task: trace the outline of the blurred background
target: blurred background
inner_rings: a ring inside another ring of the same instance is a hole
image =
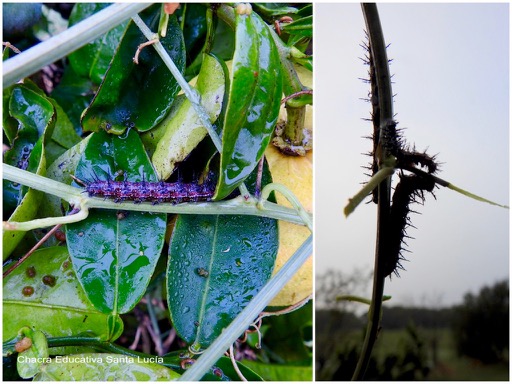
[[[367,378],[375,380],[415,379],[460,380],[508,380],[509,310],[509,210],[472,200],[447,188],[440,188],[421,205],[414,205],[411,220],[415,228],[410,228],[404,271],[386,281],[385,294],[393,297],[385,304],[381,331]],[[509,4],[383,4],[378,6],[391,65],[396,118],[405,138],[419,150],[426,149],[442,163],[439,177],[471,192],[508,206],[509,194]],[[368,179],[363,168],[372,160],[363,154],[371,151],[372,141],[362,138],[372,134],[372,124],[362,119],[370,117],[370,104],[362,100],[368,96],[369,86],[360,79],[367,78],[368,69],[360,59],[366,55],[360,44],[365,42],[364,21],[359,4],[317,4],[315,8],[315,181],[316,360],[317,380],[345,380],[351,377],[361,347],[367,306],[336,302],[336,295],[351,294],[370,298],[374,256],[377,208],[375,204],[362,204],[346,219],[343,214],[343,207]]]

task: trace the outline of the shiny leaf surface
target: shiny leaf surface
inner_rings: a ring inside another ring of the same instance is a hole
[[[183,161],[208,133],[189,100],[184,100],[178,107],[178,111],[172,111],[157,129],[163,129],[165,132],[159,141],[152,158],[155,168],[161,179],[165,180],[170,176],[178,162]],[[204,55],[203,63],[196,84],[196,88],[201,97],[201,103],[207,112],[210,122],[214,123],[221,111],[225,88],[225,72],[226,68],[218,59],[211,55]]]
[[[257,164],[268,144],[279,113],[282,84],[280,73],[281,66],[278,52],[267,26],[256,13],[252,11],[250,15],[236,15],[236,38],[235,53],[233,58],[231,86],[223,131],[222,144],[221,167],[215,200],[220,200],[227,196],[247,178]]]
[[[120,318],[114,319],[114,329],[110,329],[108,322],[108,316],[95,309],[87,298],[76,277],[66,247],[52,247],[36,251],[28,259],[3,280],[3,340],[7,341],[15,337],[19,329],[25,326],[41,330],[49,337],[77,336],[82,334],[95,335],[105,340],[117,338],[122,330],[122,322]]]
[[[86,220],[67,226],[67,242],[77,276],[93,306],[104,313],[123,314],[132,309],[144,293],[161,252],[166,228],[166,215],[134,212],[121,212],[102,210],[92,210]],[[127,134],[120,136],[112,136],[103,131],[96,133],[90,140],[76,169],[75,177],[85,182],[99,179],[104,180],[111,179],[122,170],[127,181],[158,181],[138,135],[131,129]]]
[[[167,67],[152,47],[146,47],[140,51],[138,66],[133,60],[139,45],[147,41],[142,33],[134,23],[130,22],[102,83],[91,105],[86,111],[82,119],[82,128],[87,131],[97,131],[102,129],[115,134],[121,134],[128,128],[135,128],[140,131],[146,131],[152,128],[166,116],[178,90],[179,86]],[[160,41],[178,68],[183,72],[185,60],[185,53],[182,33],[175,15],[170,15],[166,37],[160,37]],[[151,30],[157,31],[160,14],[160,5],[154,5],[140,15]]]
[[[69,61],[75,72],[80,76],[90,78],[94,83],[99,84],[103,79],[116,49],[127,26],[127,22],[124,22],[106,33],[102,36],[69,55]],[[107,3],[76,3],[69,18],[69,26],[75,25],[112,4]]]
[[[45,174],[46,162],[44,145],[53,132],[56,117],[54,107],[46,97],[22,85],[17,85],[13,88],[9,103],[9,114],[18,121],[18,132],[10,149],[4,153],[4,162],[40,175]],[[28,221],[35,217],[41,198],[41,192],[29,189],[18,184],[3,180],[3,211],[4,217],[9,217],[9,221]],[[3,231],[3,258],[6,259],[23,238],[25,233],[20,231]]]
[[[170,245],[170,254],[168,268],[168,299],[171,317],[178,334],[196,349],[207,347],[240,312],[270,278],[274,265],[278,244],[277,220],[252,216],[224,215],[220,216],[198,215],[180,215],[177,221]],[[263,184],[269,183],[268,168],[264,174]],[[254,178],[250,181],[254,184]]]

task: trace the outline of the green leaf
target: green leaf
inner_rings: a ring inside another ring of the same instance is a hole
[[[178,334],[188,343],[193,345],[194,349],[207,348],[241,311],[268,280],[271,276],[278,248],[278,229],[276,220],[252,216],[222,215],[180,215],[177,220],[169,248],[170,255],[167,274],[168,300],[171,318]],[[262,184],[268,183],[270,178],[268,168],[265,168]]]
[[[207,27],[206,14],[207,8],[204,4],[184,3],[180,9],[183,20],[183,33],[187,56],[187,74],[197,74],[202,58],[202,52],[205,44],[205,40],[207,33]]]
[[[233,30],[226,22],[219,18],[217,21],[217,23],[214,34],[213,45],[210,52],[225,61],[231,60],[233,57],[235,46],[235,34]]]
[[[299,10],[294,7],[290,7],[284,4],[276,3],[256,3],[251,5],[258,13],[267,18],[273,18],[293,14],[297,13]]]
[[[94,95],[95,91],[93,83],[88,79],[81,77],[73,70],[72,66],[67,66],[59,83],[51,94],[52,98],[65,110],[68,117],[72,123],[76,133],[81,134],[82,130],[80,121],[82,113],[89,105]]]
[[[252,11],[250,15],[236,15],[236,46],[233,61],[231,86],[223,131],[221,161],[219,179],[214,200],[221,200],[227,196],[246,179],[255,167],[267,147],[277,120],[282,92],[281,65],[278,52],[267,26],[256,13]]]
[[[243,360],[242,363],[250,369],[251,369],[262,377],[266,381],[284,381],[288,382],[303,381],[313,381],[313,371],[311,366],[298,366],[274,364],[263,363],[258,361]]]
[[[86,110],[82,119],[82,126],[85,131],[97,131],[102,129],[115,134],[121,134],[128,128],[133,127],[142,132],[152,128],[166,116],[179,89],[178,84],[162,60],[152,47],[146,47],[140,52],[138,65],[133,62],[138,46],[147,41],[135,23],[130,22],[102,83],[90,107]],[[166,37],[160,37],[160,41],[180,71],[184,71],[185,55],[183,36],[175,15],[170,15]],[[150,29],[156,30],[158,26],[161,5],[154,5],[140,15]]]
[[[11,116],[7,111],[9,111],[9,103],[11,98],[12,92],[16,85],[11,86],[3,90],[3,111],[2,115],[3,127],[4,136],[8,139],[8,143],[4,142],[6,144],[12,144],[16,137],[18,130],[18,121]]]
[[[227,357],[221,357],[216,363],[214,367],[221,370],[224,376],[223,378],[227,377],[232,381],[239,381],[240,379],[238,375],[233,366],[231,359]],[[256,373],[245,365],[237,361],[237,366],[240,371],[247,381],[263,381],[263,379]],[[213,379],[210,374],[210,376],[202,378],[202,381],[207,380],[211,381]]]
[[[45,132],[54,114],[54,109],[51,103],[47,98],[35,91],[23,85],[19,85],[13,89],[13,90],[9,106],[9,111],[11,115],[18,120],[21,126],[19,130],[30,130],[32,139],[37,133],[37,137],[42,136]],[[49,138],[51,135],[51,131],[48,136]]]
[[[166,215],[134,212],[122,212],[99,210],[91,210],[88,219],[67,226],[67,243],[78,278],[92,304],[103,313],[126,313],[136,305],[146,290],[162,249],[166,227]],[[75,177],[85,182],[96,180],[110,180],[122,170],[127,181],[158,181],[136,131],[131,130],[122,136],[112,136],[103,131],[96,133],[90,140],[76,169]]]
[[[9,102],[9,114],[19,122],[18,132],[10,149],[4,153],[4,162],[40,175],[44,174],[46,166],[44,144],[52,134],[55,124],[55,111],[53,106],[47,98],[28,88],[23,85],[18,85],[13,88]],[[41,193],[4,180],[3,185],[3,216],[10,216],[8,221],[27,221],[35,217],[40,200]],[[19,231],[3,231],[3,255],[5,260],[24,237],[25,232]]]
[[[309,303],[295,311],[283,315],[267,317],[264,324],[268,327],[264,334],[264,350],[270,350],[273,357],[284,363],[292,365],[297,365],[298,363],[307,361],[309,366],[311,362],[312,324],[313,309],[312,300]]]
[[[18,200],[19,202],[12,213],[9,217],[8,221],[17,222],[22,222],[29,221],[35,218],[43,195],[41,192],[34,189],[28,189],[17,184],[3,180],[4,190],[4,202],[7,202],[6,195],[13,191],[14,198],[18,191]],[[22,241],[25,236],[26,232],[22,231],[18,231],[4,230],[2,238],[3,256],[3,260],[9,257],[18,244]],[[40,138],[31,151],[29,159],[39,160],[38,166],[35,173],[40,174],[44,174],[46,164],[42,142]]]
[[[81,139],[76,132],[72,123],[63,109],[54,99],[49,99],[55,109],[56,115],[56,123],[54,131],[51,138],[57,143],[67,150],[79,142]]]
[[[117,354],[95,353],[78,354],[54,357],[50,362],[40,366],[40,372],[34,377],[34,381],[168,381],[177,379],[180,375],[168,368],[153,362],[148,357],[148,362],[142,358],[138,358]]]
[[[282,24],[281,29],[282,31],[292,35],[297,35],[305,37],[312,38],[313,36],[313,25],[312,27],[313,20],[313,16],[309,16],[296,20],[291,23],[286,23]]]
[[[47,168],[46,177],[67,184],[71,184],[72,180],[71,175],[74,173],[78,163],[90,139],[94,135],[90,135],[69,149],[60,156]],[[55,217],[62,216],[62,206],[67,208],[69,204],[58,197],[50,194],[44,194],[42,198],[38,213],[40,217]]]
[[[190,153],[201,141],[207,134],[206,126],[204,127],[190,101],[186,100],[179,104],[179,109],[170,113],[168,117],[156,128],[165,130],[163,137],[159,140],[152,158],[153,163],[157,172],[162,180],[166,180],[172,173],[177,163],[186,159]],[[204,55],[203,63],[195,86],[201,97],[201,103],[208,114],[210,122],[214,122],[221,112],[225,89],[227,69],[218,59],[211,55]]]
[[[53,247],[35,251],[27,260],[5,278],[3,282],[3,341],[15,338],[19,329],[25,326],[41,330],[49,337],[56,337],[75,336],[83,334],[96,335],[103,340],[116,339],[122,331],[122,320],[118,317],[114,319],[114,326],[108,324],[108,316],[95,309],[88,300],[74,273],[67,249],[63,247]]]
[[[313,60],[312,56],[307,56],[303,58],[297,58],[293,57],[292,59],[294,62],[303,66],[310,71],[313,71]],[[312,104],[312,96],[311,98],[311,102],[308,103],[311,104]]]
[[[69,61],[75,72],[81,76],[89,78],[96,84],[101,83],[116,49],[126,28],[128,23],[124,22],[109,31],[99,38],[91,42],[68,56]],[[112,4],[107,3],[76,3],[69,18],[69,26],[72,26],[105,8]]]

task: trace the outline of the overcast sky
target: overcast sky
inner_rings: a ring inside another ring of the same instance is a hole
[[[509,4],[385,4],[378,5],[383,30],[394,76],[393,92],[395,96],[394,111],[406,138],[420,150],[426,149],[443,163],[439,177],[474,193],[503,204],[509,204]],[[359,4],[315,3],[315,12],[315,256],[317,277],[329,269],[337,269],[349,274],[356,268],[373,269],[376,225],[376,204],[362,204],[348,219],[343,216],[343,206],[367,179],[362,168],[371,159],[361,154],[371,150],[371,142],[361,137],[371,134],[372,124],[361,119],[369,117],[370,105],[359,99],[367,96],[369,86],[357,78],[367,77],[367,67],[358,59],[366,54],[359,45],[364,39],[364,21]],[[477,293],[481,287],[509,277],[509,211],[470,199],[445,188],[436,191],[437,201],[429,195],[424,206],[414,206],[422,215],[412,215],[412,222],[418,229],[410,228],[409,252],[400,278],[387,279],[385,293],[393,296],[392,303],[437,306],[447,306],[462,301],[463,294],[469,291]]]

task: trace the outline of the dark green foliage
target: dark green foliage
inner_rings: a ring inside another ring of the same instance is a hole
[[[465,295],[463,304],[458,307],[454,321],[453,329],[458,351],[461,355],[466,355],[480,360],[485,363],[491,363],[504,360],[508,356],[509,342],[509,289],[508,280],[504,280],[490,287],[483,287],[477,296],[470,293]]]
[[[420,327],[433,329],[434,328],[445,328],[451,325],[454,313],[454,308],[444,308],[436,309],[417,307],[413,307],[394,306],[385,309],[385,315],[383,316],[381,325],[385,329],[404,329],[411,321],[415,324]]]
[[[5,3],[3,6],[3,27],[4,41],[7,41],[23,37],[31,37],[32,31],[32,27],[40,20],[42,13],[42,3],[28,3],[24,4],[10,3]]]
[[[373,381],[374,380],[392,381],[403,380],[409,381],[416,380],[424,380],[428,374],[430,370],[428,363],[426,342],[424,338],[412,322],[406,329],[406,336],[400,340],[400,347],[394,351],[386,354],[384,357],[380,356],[372,356],[369,361],[368,368],[365,375],[365,380]],[[327,380],[344,381],[350,380],[355,369],[360,352],[362,341],[352,338],[337,352],[339,365],[330,378],[323,378]]]

